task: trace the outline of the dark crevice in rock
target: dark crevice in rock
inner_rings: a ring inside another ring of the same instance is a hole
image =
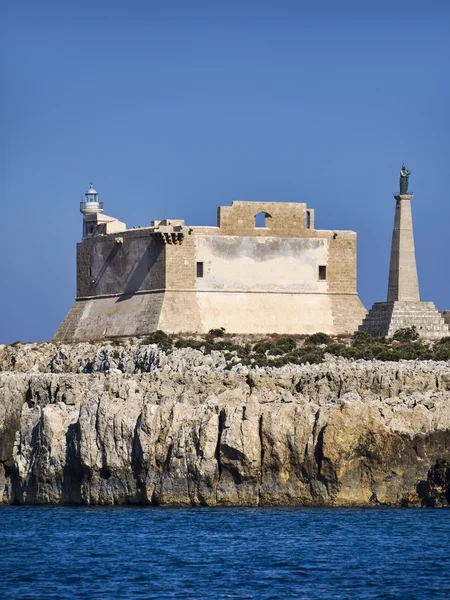
[[[170,463],[172,456],[174,448],[174,445],[172,441],[169,445],[163,467],[163,472],[168,472],[169,470]]]
[[[101,479],[106,480],[110,479],[111,475],[111,474],[110,470],[106,467],[102,467],[99,472],[99,475]]]
[[[29,408],[34,408],[35,404],[36,406],[36,401],[33,395],[32,387],[31,386],[32,384],[31,379],[28,383],[28,387],[26,391],[25,400],[25,402]]]
[[[9,465],[7,464],[9,463],[1,461],[0,464],[2,465],[4,473],[5,478],[8,478],[8,480],[11,476],[12,469],[11,465]]]
[[[145,481],[146,479],[147,473],[143,464],[143,451],[139,434],[141,428],[142,418],[142,412],[138,417],[136,421],[133,434],[131,456],[131,465],[132,473],[136,483],[136,499],[137,503],[148,503]]]
[[[79,421],[69,426],[66,433],[66,459],[63,471],[63,489],[62,498],[65,503],[82,503],[82,492],[83,470],[80,458],[80,434],[81,436]]]
[[[319,432],[317,436],[317,441],[314,450],[314,455],[317,466],[317,482],[325,487],[328,495],[332,500],[336,495],[338,486],[338,482],[335,470],[334,464],[324,457],[323,450],[324,436],[327,426],[326,424]]]
[[[156,490],[155,489],[152,493],[150,501],[150,504],[153,506],[160,506],[160,500],[158,494]]]
[[[416,491],[421,500],[422,506],[433,507],[448,507],[450,504],[450,463],[446,460],[442,459],[438,459],[434,465],[429,469],[428,473],[427,480],[422,480],[417,484]]]
[[[258,429],[260,446],[260,470],[259,485],[262,486],[263,482],[264,455],[265,455],[263,435],[263,414],[261,414],[259,420],[259,425]]]
[[[377,496],[375,492],[373,492],[371,498],[370,496],[369,502],[372,504],[379,504],[379,501]]]
[[[251,396],[253,389],[255,386],[254,373],[253,375],[252,371],[249,371],[248,375],[246,377],[246,383],[249,387],[250,393]]]
[[[11,497],[10,483],[11,467],[4,462],[0,461],[0,505],[4,502],[7,503],[11,501],[10,495]]]
[[[317,466],[318,472],[318,477],[320,477],[321,473],[323,458],[323,441],[324,433],[326,426],[319,431],[317,437],[317,441],[314,450],[314,455]]]
[[[219,414],[218,425],[218,432],[217,443],[215,453],[215,458],[217,462],[218,468],[218,483],[220,482],[222,474],[221,451],[221,441],[223,430],[224,432],[225,424],[226,414],[224,409],[222,409]]]

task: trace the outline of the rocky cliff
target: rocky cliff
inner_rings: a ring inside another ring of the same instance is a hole
[[[129,343],[122,346],[80,344],[66,347],[47,344],[0,347],[0,498],[5,503],[48,503],[204,505],[448,505],[450,496],[450,364],[442,362],[352,362],[333,358],[322,364],[249,369],[238,364],[230,369],[220,351],[205,356],[200,350],[178,349],[166,355],[155,347]]]

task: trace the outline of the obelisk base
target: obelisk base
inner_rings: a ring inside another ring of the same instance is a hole
[[[444,320],[441,314],[436,308],[433,302],[407,301],[393,301],[389,302],[379,302],[375,303],[359,328],[360,331],[364,331],[378,337],[392,337],[397,330],[403,328],[407,328],[415,326],[420,337],[426,339],[439,339],[450,335],[449,327]]]

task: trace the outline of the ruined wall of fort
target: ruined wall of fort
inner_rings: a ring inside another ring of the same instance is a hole
[[[274,202],[256,202],[234,201],[231,206],[219,207],[218,212],[218,226],[222,235],[252,236],[266,236],[269,229],[271,236],[289,237],[294,236],[308,236],[314,229],[314,211],[304,203]],[[255,216],[260,213],[267,214],[266,227],[255,227]]]

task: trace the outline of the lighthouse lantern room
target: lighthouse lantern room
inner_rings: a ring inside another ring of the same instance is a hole
[[[98,193],[94,188],[92,181],[89,188],[85,193],[84,198],[80,203],[80,211],[83,215],[83,230],[82,234],[84,238],[90,235],[94,235],[98,232],[96,227],[97,221],[96,215],[97,215],[103,212],[103,202],[99,202]]]

